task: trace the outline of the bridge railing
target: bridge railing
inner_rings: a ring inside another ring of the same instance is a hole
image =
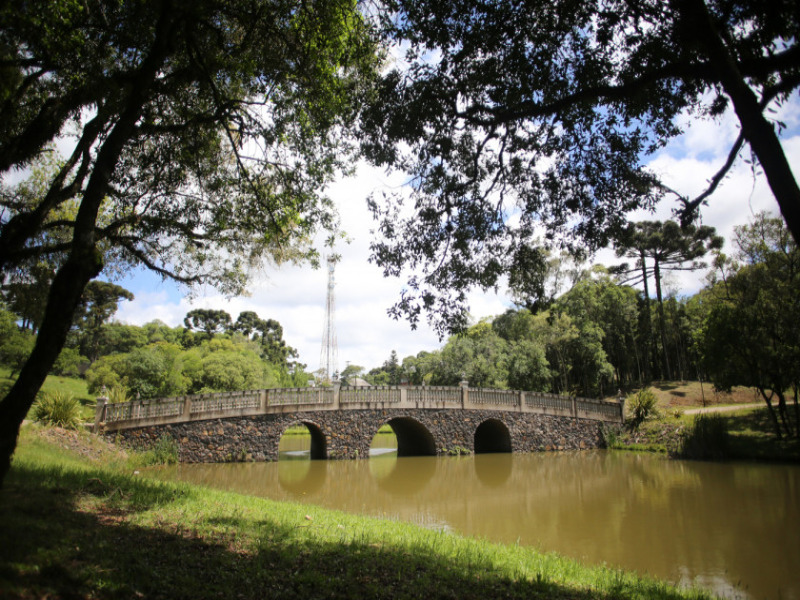
[[[322,405],[333,404],[334,400],[334,390],[331,388],[277,388],[262,391],[266,394],[266,406],[283,406],[306,405]]]
[[[461,404],[462,400],[462,388],[458,387],[444,387],[417,386],[405,388],[406,398],[407,402],[416,406],[444,406]]]
[[[344,387],[339,390],[339,404],[396,404],[401,402],[402,398],[401,388],[393,386],[377,386],[373,387]]]
[[[247,408],[255,409],[261,407],[261,393],[257,390],[252,391],[228,392],[216,394],[205,394],[183,397],[184,409],[187,401],[189,401],[189,414],[193,416],[199,416],[208,413],[214,413],[222,411],[246,409]]]
[[[468,400],[470,404],[513,407],[514,406],[520,406],[520,400],[521,396],[519,391],[476,388],[469,388],[468,393]]]
[[[342,387],[336,386],[328,388],[283,388],[202,394],[152,400],[107,404],[104,398],[99,398],[95,418],[95,428],[121,429],[187,421],[305,410],[344,410],[392,407],[397,408],[475,409],[490,407],[496,410],[530,412],[587,419],[621,422],[623,418],[623,407],[621,403],[532,392],[461,387],[436,387],[422,386],[408,387],[382,386],[358,388]]]

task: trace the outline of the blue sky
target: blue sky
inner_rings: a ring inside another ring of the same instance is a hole
[[[395,350],[401,358],[442,346],[436,335],[424,322],[413,332],[405,321],[393,321],[385,312],[399,297],[404,280],[383,278],[381,270],[368,262],[370,231],[374,226],[366,206],[366,197],[375,190],[398,187],[402,181],[390,177],[380,170],[361,165],[354,177],[336,182],[329,191],[341,214],[342,226],[353,242],[338,249],[342,256],[336,272],[336,324],[340,370],[350,363],[368,368],[379,366]],[[179,325],[188,311],[199,307],[225,309],[234,319],[243,310],[253,310],[263,318],[277,319],[283,326],[286,342],[300,351],[300,359],[311,370],[318,368],[323,331],[327,274],[325,269],[314,270],[307,266],[276,268],[254,279],[248,297],[225,298],[212,290],[200,290],[193,299],[184,297],[184,290],[149,273],[139,272],[119,283],[135,293],[135,301],[123,303],[117,315],[119,321],[140,325],[157,318],[172,326]],[[685,134],[649,160],[649,165],[673,189],[690,196],[698,194],[723,162],[738,131],[736,119],[729,115],[717,122],[687,121]],[[729,239],[734,226],[744,224],[758,211],[768,210],[778,214],[777,206],[762,176],[753,177],[748,165],[741,159],[702,211],[703,223],[715,226],[720,234]],[[776,115],[789,126],[783,137],[783,146],[796,175],[800,164],[800,102],[796,96]],[[500,314],[511,305],[505,295],[475,292],[471,297],[471,312],[475,319]],[[681,294],[693,293],[700,289],[705,273],[670,276],[667,286]],[[634,220],[670,218],[675,204],[666,200],[652,213],[642,211],[631,216]],[[607,265],[618,262],[610,250],[599,253],[596,261]]]

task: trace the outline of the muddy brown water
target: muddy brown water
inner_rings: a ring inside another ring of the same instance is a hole
[[[281,446],[285,458],[275,463],[247,463],[180,465],[152,470],[159,478],[186,481],[279,500],[292,500],[350,512],[406,521],[503,543],[517,543],[546,551],[554,551],[590,564],[604,564],[658,577],[682,585],[702,586],[728,598],[800,600],[800,466],[747,463],[714,463],[670,460],[655,456],[600,451],[524,454],[495,454],[455,457],[398,457],[391,451],[394,436],[376,436],[371,459],[350,461],[299,461],[307,452],[309,443],[300,436],[285,436]]]

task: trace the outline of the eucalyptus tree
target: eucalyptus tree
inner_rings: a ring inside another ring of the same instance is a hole
[[[542,266],[542,254],[532,251],[540,242],[589,251],[604,245],[624,224],[627,211],[652,207],[665,193],[665,185],[645,167],[648,158],[685,129],[684,117],[713,119],[733,109],[743,131],[707,190],[696,198],[678,197],[682,219],[689,224],[747,143],[759,162],[795,238],[800,238],[800,193],[777,134],[781,124],[769,122],[769,111],[792,95],[800,84],[800,11],[796,0],[561,0],[510,2],[503,0],[388,0],[383,22],[388,35],[407,51],[383,77],[379,97],[365,117],[365,147],[373,161],[408,173],[409,188],[371,202],[380,237],[373,243],[373,258],[388,275],[401,275],[407,267],[413,274],[393,311],[416,323],[425,311],[441,330],[464,327],[467,292],[471,287],[492,288],[506,275]]]
[[[110,263],[120,268],[141,266],[185,284],[208,283],[231,295],[244,289],[248,269],[262,261],[313,258],[305,245],[314,231],[335,226],[333,210],[323,191],[327,182],[348,164],[354,148],[348,141],[352,125],[378,66],[375,38],[352,0],[319,0],[301,3],[284,0],[205,0],[102,3],[96,1],[36,0],[0,6],[0,54],[3,72],[0,85],[0,175],[27,165],[63,136],[70,136],[72,147],[36,203],[20,202],[13,187],[5,187],[0,213],[0,276],[50,256],[57,264],[37,342],[16,383],[0,403],[0,482],[8,470],[21,422],[63,344],[84,287]],[[52,216],[68,205],[61,218]]]

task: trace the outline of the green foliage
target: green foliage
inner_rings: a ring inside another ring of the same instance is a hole
[[[398,169],[414,185],[392,195],[386,206],[371,203],[381,237],[373,246],[373,260],[393,276],[408,272],[407,285],[393,311],[416,323],[423,311],[443,333],[463,328],[471,288],[492,289],[507,275],[516,287],[541,295],[546,248],[561,245],[580,255],[603,246],[625,226],[628,212],[651,208],[664,196],[664,187],[647,165],[652,155],[684,130],[684,117],[715,118],[735,106],[735,115],[755,128],[741,142],[750,142],[788,216],[796,238],[800,238],[797,185],[767,110],[772,110],[769,100],[784,101],[799,87],[790,62],[772,61],[771,56],[798,51],[798,13],[793,3],[772,3],[767,10],[753,2],[655,2],[577,3],[571,0],[525,3],[460,0],[392,0],[380,16],[394,43],[405,50],[403,60],[385,71],[377,100],[366,113],[364,143],[371,161]],[[683,197],[682,225],[692,224],[706,193],[695,200]]]
[[[43,392],[33,406],[32,411],[32,417],[39,422],[68,429],[75,429],[81,424],[81,407],[77,398],[69,393],[55,391],[51,392]]]
[[[677,455],[683,458],[702,460],[720,460],[730,457],[730,440],[728,430],[728,420],[724,415],[708,414],[697,416],[689,430],[682,435]]]
[[[636,429],[646,420],[657,415],[657,398],[652,388],[647,387],[642,389],[626,398],[626,404],[631,415],[629,424],[632,429]]]
[[[195,329],[204,332],[208,339],[212,339],[216,333],[222,333],[231,329],[232,323],[231,316],[225,310],[203,309],[195,309],[188,312],[184,319],[184,326],[188,329]]]
[[[107,389],[107,399],[109,403],[117,403],[128,402],[132,400],[132,399],[128,391],[124,388],[120,386],[114,386]]]
[[[24,365],[33,349],[35,341],[35,335],[29,330],[21,330],[15,327],[0,339],[0,363],[4,364],[12,368],[12,372],[18,372]]]
[[[602,424],[600,428],[600,434],[602,438],[604,447],[608,449],[615,449],[620,446],[619,439],[619,430],[616,426],[608,424]]]
[[[181,367],[179,358],[181,351],[180,347],[165,343],[156,343],[143,348],[137,348],[128,355],[124,364],[123,378],[131,393],[142,399],[179,395],[185,392],[186,384],[181,372]]]
[[[173,437],[167,434],[162,434],[157,440],[152,448],[145,451],[142,458],[143,466],[177,464],[179,460],[179,446]]]
[[[88,367],[89,361],[85,357],[81,355],[78,348],[64,348],[53,366],[52,371],[55,375],[74,376],[78,376]]]
[[[549,391],[552,374],[549,368],[544,346],[539,342],[532,340],[523,340],[508,343],[508,386],[512,389],[538,391]]]
[[[100,354],[104,336],[104,326],[111,317],[116,313],[120,300],[132,301],[134,297],[132,293],[118,285],[102,281],[91,281],[85,288],[76,317],[80,333],[80,344],[82,353],[92,361],[96,360]]]
[[[744,264],[730,272],[720,281],[716,282],[705,296],[708,311],[697,341],[702,361],[716,387],[725,391],[738,384],[757,388],[765,399],[778,401],[777,413],[771,411],[776,432],[779,437],[784,434],[800,437],[800,422],[791,425],[786,406],[785,391],[799,385],[797,367],[800,362],[800,329],[796,326],[800,319],[800,251],[782,222],[761,212],[750,224],[736,229],[738,256]]]
[[[104,387],[108,390],[123,386],[123,373],[125,358],[126,355],[119,354],[103,357],[90,366],[85,375],[87,382],[89,392],[95,394],[99,394]]]

